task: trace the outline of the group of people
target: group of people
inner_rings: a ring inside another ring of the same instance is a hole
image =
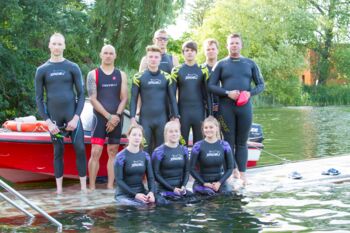
[[[240,34],[230,34],[227,39],[228,56],[218,62],[218,42],[214,39],[208,39],[204,42],[205,64],[197,64],[196,58],[198,47],[196,42],[188,41],[183,44],[182,51],[185,62],[180,65],[176,56],[167,53],[168,36],[166,30],[159,30],[154,33],[153,45],[147,46],[146,55],[142,58],[139,71],[132,79],[130,106],[131,124],[128,134],[128,146],[117,154],[120,141],[124,110],[128,100],[127,74],[115,68],[116,51],[112,45],[103,46],[100,53],[101,63],[100,67],[90,71],[87,77],[87,91],[93,107],[93,124],[91,138],[91,156],[88,162],[89,180],[89,188],[94,191],[97,173],[99,169],[99,161],[106,137],[108,137],[107,149],[109,158],[107,163],[108,179],[107,188],[112,189],[116,179],[116,200],[128,203],[150,203],[154,202],[165,203],[172,199],[191,196],[191,192],[185,189],[190,173],[194,179],[193,192],[208,195],[233,189],[225,182],[232,174],[246,184],[245,174],[248,154],[247,142],[252,121],[252,108],[250,97],[263,91],[264,85],[263,78],[256,63],[240,54],[243,44]],[[39,112],[48,124],[54,146],[54,164],[57,189],[57,193],[62,193],[64,140],[56,135],[63,129],[69,133],[77,156],[77,164],[82,190],[86,192],[86,160],[80,116],[84,102],[83,80],[79,67],[63,57],[65,43],[63,35],[56,33],[50,37],[49,47],[51,52],[51,58],[37,69],[35,80],[36,98]],[[189,157],[188,148],[191,130],[193,146]],[[146,174],[148,190],[143,186],[143,178]],[[222,132],[225,140],[220,140]]]

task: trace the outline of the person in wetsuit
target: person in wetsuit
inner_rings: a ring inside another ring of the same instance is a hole
[[[179,65],[179,62],[177,57],[171,54],[167,53],[167,45],[169,38],[167,32],[163,29],[158,29],[154,34],[153,41],[154,45],[158,46],[160,48],[161,52],[161,59],[159,67],[159,69],[170,74],[173,67]],[[144,56],[141,61],[140,64],[139,68],[139,72],[141,72],[147,69],[147,56]]]
[[[87,88],[91,103],[93,107],[93,117],[91,143],[91,156],[88,163],[89,175],[89,189],[94,191],[96,178],[99,168],[99,160],[101,156],[106,136],[108,136],[108,146],[107,144],[108,159],[107,166],[108,176],[107,189],[113,189],[114,178],[114,172],[113,165],[115,155],[118,151],[122,130],[123,112],[127,103],[128,96],[127,81],[127,77],[125,73],[115,68],[114,64],[116,57],[115,48],[111,45],[106,45],[102,47],[100,54],[101,62],[100,67],[89,72],[87,79]]]
[[[203,125],[204,140],[198,141],[193,147],[191,152],[190,167],[190,173],[195,180],[193,186],[193,192],[196,193],[206,195],[211,195],[224,192],[232,192],[233,188],[226,181],[230,176],[232,174],[234,162],[231,148],[228,142],[220,140],[220,126],[217,120],[212,116],[210,116],[204,120]]]
[[[194,41],[186,41],[181,48],[186,62],[180,66],[174,67],[171,74],[177,85],[178,95],[178,102],[181,126],[181,134],[188,146],[188,141],[190,129],[192,128],[193,138],[193,144],[202,139],[201,130],[201,124],[206,116],[211,114],[211,103],[210,96],[207,89],[207,83],[209,76],[208,70],[206,66],[199,66],[196,61],[197,45]]]
[[[180,126],[179,122],[173,121],[166,122],[164,129],[164,137],[165,143],[155,149],[152,155],[152,162],[157,188],[157,204],[167,204],[171,202],[180,200],[191,194],[185,187],[189,178],[189,156],[187,147],[183,146],[179,144],[180,136]]]
[[[132,125],[128,132],[128,146],[116,155],[116,158],[114,164],[114,170],[116,178],[117,187],[116,188],[115,198],[118,204],[125,205],[140,205],[154,203],[155,201],[155,187],[153,171],[150,157],[148,153],[142,150],[143,128],[139,125]],[[143,182],[144,175],[147,179],[148,190],[145,189]]]
[[[245,174],[247,165],[248,151],[247,142],[252,122],[253,115],[252,108],[252,104],[250,100],[244,106],[236,106],[236,101],[242,91],[246,91],[248,97],[256,95],[260,93],[264,90],[264,80],[256,63],[252,60],[242,56],[240,52],[242,48],[242,40],[239,34],[230,34],[227,39],[227,47],[230,55],[218,62],[214,68],[209,81],[209,88],[212,93],[219,96],[219,114],[218,119],[220,123],[225,140],[228,141],[234,151],[234,158],[239,170],[240,171],[235,173],[236,178],[240,178],[243,182],[243,186],[247,184]],[[254,82],[255,87],[251,87],[251,82]]]
[[[82,191],[86,193],[86,157],[84,141],[84,134],[80,117],[85,101],[82,75],[79,66],[63,57],[63,52],[65,48],[65,39],[63,35],[59,33],[55,33],[50,37],[49,48],[51,52],[51,58],[44,64],[37,68],[35,78],[36,103],[38,108],[38,112],[45,121],[46,119],[54,148],[54,171],[56,180],[57,194],[62,194],[63,173],[64,167],[63,161],[64,145],[63,137],[59,137],[60,129],[57,127],[65,127],[65,131],[69,132],[76,155],[76,162]],[[44,99],[44,92],[46,97]]]
[[[216,39],[208,38],[203,43],[203,48],[206,59],[205,63],[203,65],[207,67],[210,75],[214,66],[217,62],[217,60],[219,49],[219,45],[217,40]],[[213,114],[216,118],[218,114],[218,108],[219,100],[218,96],[217,96],[212,93],[210,93],[211,98],[212,102],[212,108]]]
[[[163,136],[164,126],[169,119],[166,109],[167,107],[167,98],[169,98],[173,112],[178,118],[178,112],[175,95],[173,87],[174,83],[169,74],[159,69],[159,65],[161,52],[157,46],[152,45],[146,47],[148,64],[148,69],[134,75],[131,92],[130,108],[131,124],[137,124],[135,119],[138,96],[141,96],[141,105],[140,122],[145,132],[145,137],[146,141],[145,150],[150,153],[157,147],[163,143]]]

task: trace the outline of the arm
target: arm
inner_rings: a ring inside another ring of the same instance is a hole
[[[203,92],[205,100],[207,107],[207,114],[209,115],[213,115],[212,107],[212,103],[211,94],[209,91],[208,85],[209,77],[209,71],[207,67],[208,66],[202,66],[201,68],[203,75],[203,84],[204,88]]]
[[[177,57],[173,55],[172,56],[173,67],[175,67],[179,65],[179,61]]]
[[[183,178],[182,184],[181,186],[185,187],[187,184],[189,177],[190,164],[188,152],[188,148],[184,146],[180,146],[183,148],[184,152],[185,164]]]
[[[139,72],[142,72],[147,69],[147,59],[145,55],[141,60],[139,68]]]
[[[75,64],[73,68],[72,73],[74,81],[75,88],[77,93],[77,97],[78,101],[76,107],[75,115],[79,117],[83,109],[85,101],[84,87],[83,80],[80,68]]]
[[[45,108],[44,99],[44,79],[45,77],[42,71],[38,68],[36,71],[35,78],[35,89],[36,99],[36,103],[40,116],[45,120],[50,120],[47,112]]]
[[[171,109],[171,111],[173,116],[171,117],[178,117],[179,115],[178,107],[176,97],[176,81],[173,80],[170,74],[165,74],[168,82],[167,90],[168,96],[170,103],[172,111]]]
[[[137,102],[140,90],[140,79],[141,74],[139,73],[138,73],[134,75],[132,85],[131,91],[130,108],[130,114],[131,118],[135,118],[137,105]]]
[[[208,82],[208,87],[209,91],[216,95],[224,97],[226,97],[228,96],[225,89],[221,87],[220,87],[219,83],[221,75],[221,71],[222,67],[221,66],[221,62],[217,62],[214,66]]]
[[[147,166],[146,168],[148,189],[149,192],[155,193],[155,182],[153,172],[150,156],[147,153],[146,158],[146,166]]]
[[[117,183],[118,186],[125,192],[133,197],[135,197],[137,193],[132,190],[124,181],[124,167],[125,161],[124,163],[125,158],[122,154],[118,154],[114,164],[114,171]]]
[[[250,92],[251,96],[252,96],[256,95],[260,93],[264,90],[265,86],[263,77],[258,66],[254,63],[252,70],[253,78],[254,84],[255,82],[255,86]]]
[[[196,143],[193,147],[191,152],[190,167],[190,172],[194,179],[202,185],[204,185],[205,182],[200,175],[196,169],[196,166],[200,152],[200,143]]]
[[[127,75],[123,72],[121,72],[122,81],[121,86],[121,90],[120,97],[121,101],[118,107],[116,114],[119,115],[119,114],[122,115],[127,103],[128,99],[128,92],[127,79]]]
[[[229,144],[225,141],[223,141],[222,145],[224,150],[225,164],[225,171],[219,182],[222,184],[227,180],[232,173],[233,171],[233,164],[234,164],[233,160],[233,156],[231,148]]]
[[[87,81],[87,90],[90,101],[92,105],[95,110],[96,111],[102,115],[107,119],[109,119],[110,115],[110,113],[106,111],[102,105],[97,99],[97,89],[95,75],[95,70],[88,72]]]

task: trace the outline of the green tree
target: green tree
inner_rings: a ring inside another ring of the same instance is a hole
[[[332,59],[332,51],[336,43],[344,43],[345,41],[349,41],[350,25],[350,0],[306,0],[309,7],[309,11],[314,17],[317,24],[317,30],[315,30],[317,43],[310,47],[315,50],[318,55],[318,63],[315,70],[320,84],[324,84],[330,76],[330,72]]]
[[[305,8],[297,2],[293,1],[292,2],[279,0],[242,0],[238,1],[218,0],[215,5],[206,15],[203,25],[197,28],[194,32],[194,37],[196,41],[200,42],[209,37],[216,38],[220,44],[219,55],[221,58],[228,55],[226,47],[226,39],[227,35],[233,32],[238,32],[242,34],[244,46],[242,52],[244,56],[254,59],[260,67],[264,76],[266,84],[266,90],[263,94],[272,99],[272,102],[286,104],[296,104],[300,103],[302,94],[301,84],[298,77],[304,66],[304,60],[305,48],[299,44],[304,43],[308,43],[313,37],[312,33],[314,26],[309,15],[305,14]],[[200,62],[204,60],[204,55],[200,52],[199,57]]]
[[[36,67],[46,61],[49,57],[48,50],[48,41],[49,37],[53,32],[58,31],[62,33],[66,36],[67,46],[67,52],[66,57],[80,63],[85,62],[85,53],[80,51],[85,51],[87,44],[84,39],[89,31],[86,26],[88,17],[84,10],[86,6],[81,1],[67,0],[49,0],[45,1],[27,0],[6,0],[0,2],[0,91],[0,121],[18,116],[33,114],[36,112],[34,89],[34,76]]]
[[[94,29],[90,42],[94,50],[99,50],[104,43],[110,43],[116,48],[118,57],[117,62],[119,66],[137,69],[141,58],[144,54],[146,45],[151,43],[154,31],[172,22],[176,15],[183,5],[184,0],[151,0],[147,1],[139,0],[118,0],[114,1],[106,0],[98,0],[95,4],[92,14],[92,26]]]

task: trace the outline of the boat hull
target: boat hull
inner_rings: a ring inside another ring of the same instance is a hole
[[[48,179],[54,175],[53,156],[53,147],[49,133],[35,133],[13,132],[0,132],[0,176],[12,182],[25,182]],[[64,177],[74,178],[78,178],[78,174],[74,149],[70,139],[66,138],[65,141],[64,164]],[[248,167],[256,166],[260,156],[262,143],[249,144],[248,157]],[[107,176],[107,171],[106,167],[108,158],[106,146],[105,145],[100,160],[100,168],[97,176]],[[91,149],[90,136],[86,135],[84,139],[85,141],[87,160],[88,161],[90,157]],[[127,138],[122,138],[119,150],[123,149],[127,142]]]

